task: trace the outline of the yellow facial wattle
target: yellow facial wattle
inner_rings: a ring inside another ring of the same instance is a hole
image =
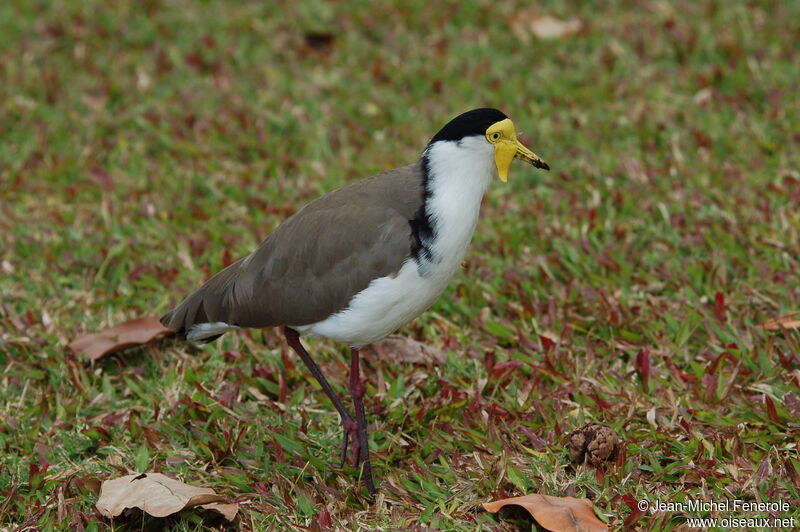
[[[507,118],[495,123],[486,130],[486,139],[495,146],[495,161],[499,177],[502,182],[507,182],[509,169],[511,162],[515,157],[538,168],[549,170],[549,166],[541,158],[526,147],[517,139],[514,124],[510,119]]]

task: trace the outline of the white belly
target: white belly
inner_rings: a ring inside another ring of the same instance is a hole
[[[372,343],[384,338],[428,309],[440,296],[457,270],[464,253],[435,265],[429,265],[424,277],[420,275],[417,263],[409,259],[395,277],[383,277],[372,281],[367,288],[353,297],[347,309],[337,313],[320,322],[296,328],[301,331],[328,338],[356,347]]]

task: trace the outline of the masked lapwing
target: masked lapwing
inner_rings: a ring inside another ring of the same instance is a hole
[[[515,158],[547,171],[548,165],[518,140],[513,122],[499,110],[482,107],[457,116],[434,135],[416,163],[354,182],[314,200],[278,226],[252,253],[219,272],[160,320],[164,325],[188,340],[201,343],[214,340],[226,332],[240,328],[281,327],[289,346],[298,354],[334,404],[342,420],[344,434],[340,458],[344,462],[349,441],[353,446],[353,465],[363,465],[363,474],[369,493],[375,493],[370,464],[363,399],[365,388],[359,376],[359,348],[382,339],[427,310],[440,296],[458,269],[470,242],[477,221],[484,192],[495,177],[506,183],[511,162]],[[350,389],[356,416],[350,414],[299,340],[302,333],[338,341],[351,347]]]

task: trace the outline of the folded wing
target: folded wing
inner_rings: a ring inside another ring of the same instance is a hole
[[[210,341],[232,327],[267,327],[283,325],[298,326],[315,323],[345,308],[352,297],[367,287],[373,279],[395,274],[410,257],[414,239],[410,223],[423,202],[422,166],[418,163],[362,180],[317,199],[280,225],[254,252],[217,273],[173,310],[161,318],[163,324],[184,337],[192,328],[206,331],[189,338]]]

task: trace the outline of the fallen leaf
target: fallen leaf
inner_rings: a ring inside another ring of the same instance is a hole
[[[160,339],[173,334],[173,332],[162,325],[157,317],[146,317],[127,321],[116,325],[101,332],[84,335],[74,339],[69,345],[70,349],[90,361],[94,361],[108,354],[128,348],[137,346]]]
[[[100,479],[93,477],[84,477],[82,478],[77,478],[73,479],[72,483],[80,489],[84,489],[96,495],[100,493],[101,485]]]
[[[512,30],[523,43],[530,43],[530,34],[542,40],[561,38],[578,33],[583,29],[584,25],[580,19],[574,17],[564,20],[558,19],[548,15],[540,16],[537,10],[530,9],[517,12],[511,18],[510,23]]]
[[[214,503],[204,504],[199,506],[200,508],[209,510],[213,510],[218,512],[224,516],[228,521],[233,521],[238,513],[239,505],[236,503],[218,503]]]
[[[789,314],[775,318],[757,326],[765,330],[793,330],[800,329],[800,319],[798,319],[800,312],[794,312]]]
[[[414,363],[424,363],[430,361],[440,364],[446,363],[447,359],[447,354],[443,350],[423,343],[413,339],[396,335],[392,335],[381,341],[364,348],[362,352],[368,357],[373,355],[383,360],[389,360],[397,362]]]
[[[507,505],[517,505],[523,507],[543,527],[554,532],[599,532],[608,530],[607,525],[598,519],[594,512],[592,501],[586,498],[580,499],[572,497],[559,497],[536,494],[525,495],[486,503],[482,505],[488,512],[495,513]]]
[[[198,506],[220,512],[227,520],[233,520],[238,512],[238,503],[224,503],[225,497],[217,494],[213,489],[192,486],[158,473],[146,473],[129,475],[103,482],[96,506],[102,515],[113,518],[119,515],[127,508],[137,508],[155,517],[164,517],[186,509]]]
[[[548,16],[535,19],[531,22],[530,27],[533,34],[542,39],[550,39],[564,37],[579,32],[583,26],[582,22],[576,18],[572,18],[565,20],[561,20]]]

